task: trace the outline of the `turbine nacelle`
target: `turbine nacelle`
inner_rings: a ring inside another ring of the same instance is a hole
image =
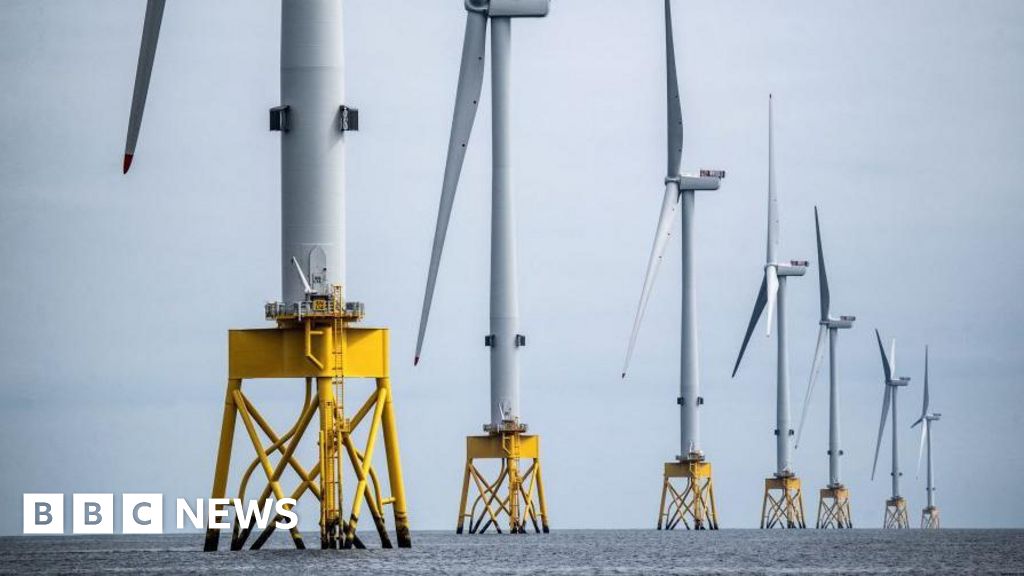
[[[820,325],[830,329],[849,329],[853,327],[856,317],[851,315],[842,315],[837,318],[830,317],[823,321],[819,322]]]
[[[770,267],[774,268],[776,276],[780,277],[789,276],[804,276],[809,265],[809,261],[795,260],[791,260],[785,263],[770,263],[766,265],[766,269]]]
[[[904,387],[909,385],[911,378],[909,377],[898,377],[886,381],[886,385],[892,387]]]
[[[465,7],[467,11],[484,14],[489,17],[542,17],[547,16],[550,6],[550,0],[465,0]]]
[[[699,176],[685,173],[675,177],[665,178],[666,185],[674,183],[680,192],[685,191],[704,191],[717,190],[720,186],[721,177],[711,176],[705,176],[704,174],[712,171],[702,170]]]

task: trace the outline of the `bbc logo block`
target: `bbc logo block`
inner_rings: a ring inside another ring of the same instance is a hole
[[[23,495],[23,534],[60,534],[64,533],[63,505],[64,495],[60,493],[35,493]]]
[[[73,512],[72,517],[74,534],[113,534],[113,494],[100,494],[92,493],[84,494],[74,493],[73,498]]]
[[[163,497],[160,493],[150,493],[148,494],[122,494],[122,534],[163,534]]]
[[[109,493],[74,493],[72,497],[71,515],[72,534],[113,534],[115,519],[114,495]],[[59,493],[34,493],[23,495],[23,534],[65,534],[64,495]],[[163,532],[163,495],[148,493],[144,494],[121,494],[121,532],[127,534],[159,534]]]

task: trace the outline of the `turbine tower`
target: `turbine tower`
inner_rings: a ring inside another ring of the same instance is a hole
[[[819,334],[811,368],[809,381],[794,449],[799,447],[805,421],[819,371],[822,363],[824,350],[823,345],[827,334],[828,340],[830,374],[828,455],[829,459],[829,484],[820,491],[816,528],[853,528],[849,499],[849,492],[842,482],[840,476],[840,458],[843,454],[840,441],[840,403],[836,359],[836,352],[839,330],[852,328],[855,320],[854,316],[842,315],[834,318],[830,313],[830,294],[823,251],[818,211],[815,206],[815,216],[820,304]]]
[[[666,30],[668,167],[665,182],[665,194],[624,364],[621,377],[625,378],[655,278],[670,236],[676,213],[682,206],[682,271],[681,374],[679,404],[681,425],[680,451],[675,460],[665,464],[657,528],[673,529],[681,522],[687,529],[718,529],[713,489],[711,466],[700,447],[699,410],[703,402],[700,392],[694,266],[694,224],[695,190],[717,190],[725,172],[702,170],[699,177],[680,175],[683,144],[683,125],[675,57],[670,0],[665,0],[665,24]],[[682,487],[678,490],[672,483],[673,478],[682,478]]]
[[[932,458],[932,438],[931,427],[932,423],[941,419],[941,413],[928,413],[929,405],[929,387],[928,348],[926,345],[925,352],[924,388],[922,411],[920,418],[910,428],[923,424],[917,469],[919,473],[923,453],[927,448],[927,467],[926,471],[927,487],[927,506],[922,510],[921,528],[936,529],[940,527],[940,516],[938,507],[934,503],[933,463]]]
[[[788,278],[805,275],[808,262],[793,260],[781,263],[778,258],[779,230],[778,200],[775,181],[773,132],[772,99],[769,95],[769,149],[767,255],[763,279],[747,329],[732,374],[735,377],[750,339],[763,311],[767,307],[766,335],[770,336],[777,307],[777,358],[776,447],[777,463],[776,470],[772,477],[766,478],[761,517],[761,528],[806,528],[800,480],[792,469],[790,457],[790,445],[793,432],[790,426],[789,381],[785,295]]]
[[[398,546],[411,545],[388,366],[388,330],[354,327],[364,314],[362,303],[343,300],[345,276],[345,133],[358,129],[358,112],[345,106],[342,0],[281,0],[281,105],[270,110],[270,129],[281,131],[282,299],[264,306],[265,319],[276,322],[272,329],[229,330],[227,389],[211,498],[225,499],[237,416],[241,418],[256,455],[242,475],[236,497],[246,500],[246,487],[257,467],[267,477],[258,501],[261,508],[268,499],[301,498],[308,490],[320,503],[321,548],[365,547],[355,530],[364,499],[384,548],[393,546],[385,525],[384,506],[392,506]],[[305,380],[305,395],[297,422],[280,436],[241,390],[244,379],[293,378]],[[165,0],[148,0],[122,169],[127,174],[134,158],[164,9]],[[352,378],[373,379],[376,385],[356,413],[346,415],[343,398]],[[294,455],[315,415],[319,415],[319,429],[309,434],[317,439],[319,459],[307,470]],[[378,435],[382,433],[391,495],[386,494],[372,463]],[[356,481],[346,521],[344,502],[343,463],[348,459]],[[236,516],[230,548],[237,551],[246,544],[251,530],[241,529]],[[283,489],[281,475],[290,468],[301,480],[290,494]],[[219,527],[207,529],[205,550],[216,550],[219,544]],[[258,550],[273,533],[276,517],[251,545]],[[357,447],[353,435],[361,424],[368,429],[365,446]],[[290,532],[296,548],[305,548],[297,526]],[[212,500],[210,504],[226,516],[230,510]]]
[[[910,377],[894,377],[895,369],[895,339],[891,344],[890,353],[887,357],[879,332],[876,328],[876,335],[883,365],[885,390],[883,398],[881,417],[872,472],[873,481],[877,468],[879,452],[891,403],[892,421],[892,491],[891,498],[887,500],[883,527],[887,529],[892,528],[896,529],[909,528],[906,500],[900,494],[900,479],[902,475],[899,466],[898,431],[897,413],[898,409],[897,398],[899,388],[909,385]]]
[[[492,195],[490,305],[490,332],[483,341],[490,349],[490,381],[491,403],[489,423],[484,426],[485,436],[467,437],[467,456],[456,533],[462,533],[468,518],[470,533],[482,533],[492,526],[500,533],[499,519],[505,516],[510,533],[524,533],[528,518],[536,532],[548,532],[548,521],[541,474],[539,436],[525,434],[528,426],[520,420],[518,355],[527,338],[519,333],[514,204],[511,174],[511,22],[513,18],[547,16],[550,0],[465,0],[467,22],[453,119],[429,269],[418,334],[414,364],[419,362],[452,206],[476,113],[484,76],[485,45],[488,22],[491,26],[492,142]],[[473,462],[479,459],[500,459],[500,468],[495,481],[487,481]],[[471,481],[479,490],[467,513]],[[520,460],[531,459],[532,463],[523,472]]]

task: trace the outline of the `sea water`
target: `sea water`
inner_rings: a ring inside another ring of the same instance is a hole
[[[564,530],[545,535],[456,535],[450,532],[414,532],[412,549],[382,550],[375,546],[365,550],[293,550],[286,534],[271,540],[268,550],[229,552],[226,534],[219,553],[203,553],[203,534],[32,537],[0,537],[0,574],[82,574],[105,573],[136,574],[221,574],[248,571],[278,574],[521,574],[525,575],[626,574],[981,574],[1024,575],[1024,530],[918,530],[890,531],[859,529],[846,531],[799,530],[790,531],[726,530],[710,532],[635,530]],[[308,534],[305,541],[312,547],[318,546],[318,534]]]

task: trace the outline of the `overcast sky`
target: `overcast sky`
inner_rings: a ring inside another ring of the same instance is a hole
[[[931,345],[932,408],[944,415],[934,429],[935,470],[944,525],[962,527],[1022,526],[1024,501],[1015,496],[1024,467],[1021,439],[1024,216],[1024,4],[1011,0],[826,3],[731,1],[675,2],[676,37],[686,129],[683,169],[720,168],[729,171],[720,191],[698,196],[696,242],[705,449],[714,466],[721,526],[756,527],[765,476],[774,471],[774,342],[756,335],[737,378],[728,378],[761,278],[764,257],[768,94],[774,92],[782,257],[812,260],[809,276],[789,282],[793,413],[800,410],[818,326],[812,206],[820,207],[834,312],[857,315],[857,326],[840,341],[844,466],[857,526],[880,526],[888,489],[888,438],[875,482],[869,475],[884,384],[873,329],[898,340],[898,373],[915,379],[900,395],[905,490],[914,524],[925,499],[924,481],[914,476],[924,348]],[[0,435],[5,444],[0,489],[0,533],[18,533],[22,492],[164,492],[169,498],[209,496],[223,398],[228,328],[264,327],[262,304],[279,296],[279,137],[267,131],[267,109],[279,103],[279,4],[276,0],[169,1],[133,173],[120,170],[145,1],[0,0],[0,266]],[[522,414],[540,436],[551,522],[554,528],[652,528],[656,519],[662,464],[678,453],[679,248],[671,243],[627,381],[618,376],[661,201],[665,165],[664,42],[661,0],[555,0],[549,18],[513,23],[513,155],[518,217],[522,330],[530,339],[522,358]],[[462,477],[465,438],[488,420],[487,301],[490,187],[490,94],[486,85],[449,233],[423,360],[414,370],[412,358],[449,130],[465,17],[461,0],[346,1],[347,95],[361,113],[360,131],[348,138],[348,296],[366,304],[368,324],[391,328],[392,370],[413,528],[453,529]],[[827,396],[820,387],[795,464],[811,511],[827,478]],[[258,382],[247,389],[282,430],[302,400],[299,382]],[[248,457],[252,449],[240,433],[235,451]],[[352,382],[349,397],[361,397],[369,385]]]

